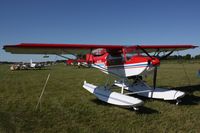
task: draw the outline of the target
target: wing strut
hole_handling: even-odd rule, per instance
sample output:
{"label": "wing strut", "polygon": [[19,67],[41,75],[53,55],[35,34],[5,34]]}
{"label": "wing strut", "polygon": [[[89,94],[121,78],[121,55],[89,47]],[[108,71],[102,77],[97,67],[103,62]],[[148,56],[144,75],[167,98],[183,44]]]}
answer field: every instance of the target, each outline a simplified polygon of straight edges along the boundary
{"label": "wing strut", "polygon": [[152,57],[145,49],[138,45],[136,46],[143,51],[148,57],[152,58]]}
{"label": "wing strut", "polygon": [[57,54],[56,55],[66,59],[71,59],[71,58],[61,55]]}
{"label": "wing strut", "polygon": [[165,59],[172,54],[175,50],[176,49],[173,50],[167,54],[163,56],[159,57],[157,57],[161,60]]}

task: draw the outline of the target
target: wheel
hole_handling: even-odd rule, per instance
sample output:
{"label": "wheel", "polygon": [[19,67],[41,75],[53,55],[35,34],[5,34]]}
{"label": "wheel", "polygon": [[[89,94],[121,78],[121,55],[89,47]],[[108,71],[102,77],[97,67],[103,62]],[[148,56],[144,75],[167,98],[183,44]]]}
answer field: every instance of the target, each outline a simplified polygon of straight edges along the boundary
{"label": "wheel", "polygon": [[182,101],[179,99],[177,99],[176,104],[177,105]]}
{"label": "wheel", "polygon": [[133,108],[136,112],[137,110],[138,112],[139,108],[133,106]]}

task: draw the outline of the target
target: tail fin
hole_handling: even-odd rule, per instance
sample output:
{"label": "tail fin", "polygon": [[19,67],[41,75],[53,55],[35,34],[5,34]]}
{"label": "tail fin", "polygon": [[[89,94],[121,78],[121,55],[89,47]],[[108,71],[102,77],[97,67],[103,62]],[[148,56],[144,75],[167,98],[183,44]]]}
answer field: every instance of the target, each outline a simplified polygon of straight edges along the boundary
{"label": "tail fin", "polygon": [[32,64],[32,59],[30,59],[30,64]]}

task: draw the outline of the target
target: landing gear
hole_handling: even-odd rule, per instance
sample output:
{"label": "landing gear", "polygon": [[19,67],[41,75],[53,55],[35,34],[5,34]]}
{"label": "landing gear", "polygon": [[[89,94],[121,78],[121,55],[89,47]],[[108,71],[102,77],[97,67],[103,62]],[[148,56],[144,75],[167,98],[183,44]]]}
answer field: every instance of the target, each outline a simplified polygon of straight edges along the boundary
{"label": "landing gear", "polygon": [[128,79],[133,79],[133,83],[136,83],[143,80],[143,77],[141,76],[131,76],[133,77],[128,77]]}
{"label": "landing gear", "polygon": [[177,105],[181,102],[183,101],[181,99],[177,99],[176,101],[176,105]]}
{"label": "landing gear", "polygon": [[123,78],[122,82],[121,93],[122,95],[124,92],[125,82]]}
{"label": "landing gear", "polygon": [[133,106],[132,109],[133,107],[134,111],[138,111],[140,109],[138,108]]}

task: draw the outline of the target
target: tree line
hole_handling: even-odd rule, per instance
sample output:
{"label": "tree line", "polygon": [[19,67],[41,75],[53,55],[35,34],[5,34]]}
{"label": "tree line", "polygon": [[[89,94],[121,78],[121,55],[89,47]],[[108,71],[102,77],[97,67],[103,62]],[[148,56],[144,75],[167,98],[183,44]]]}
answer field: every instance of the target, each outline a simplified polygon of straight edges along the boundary
{"label": "tree line", "polygon": [[200,54],[193,57],[192,58],[191,54],[187,54],[185,55],[172,55],[167,58],[169,60],[173,60],[182,59],[186,60],[195,59],[200,59]]}

